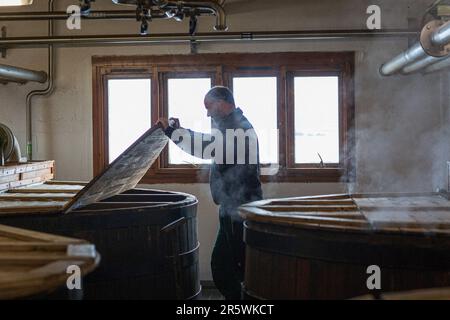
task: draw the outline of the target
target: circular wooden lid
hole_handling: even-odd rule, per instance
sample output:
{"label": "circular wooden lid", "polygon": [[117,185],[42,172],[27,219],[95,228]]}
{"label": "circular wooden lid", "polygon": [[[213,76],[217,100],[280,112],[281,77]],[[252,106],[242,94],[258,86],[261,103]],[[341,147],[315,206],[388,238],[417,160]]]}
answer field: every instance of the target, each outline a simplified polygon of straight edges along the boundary
{"label": "circular wooden lid", "polygon": [[245,220],[294,227],[324,229],[333,229],[343,231],[376,231],[394,233],[410,233],[450,235],[450,201],[438,193],[404,194],[345,194],[321,196],[313,196],[279,199],[264,200],[246,204],[240,207],[240,214]]}

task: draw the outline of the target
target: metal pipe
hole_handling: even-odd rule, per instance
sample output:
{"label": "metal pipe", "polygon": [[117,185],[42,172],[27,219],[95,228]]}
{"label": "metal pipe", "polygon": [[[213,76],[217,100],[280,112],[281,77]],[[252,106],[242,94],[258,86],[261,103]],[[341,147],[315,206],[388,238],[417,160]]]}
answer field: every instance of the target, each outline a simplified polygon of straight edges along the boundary
{"label": "metal pipe", "polygon": [[243,32],[211,33],[199,33],[194,36],[179,33],[175,34],[155,34],[143,36],[133,34],[131,35],[93,35],[63,36],[47,37],[29,37],[7,38],[0,39],[0,48],[36,47],[49,45],[90,46],[96,44],[109,44],[130,45],[160,43],[189,43],[193,40],[201,42],[229,41],[254,40],[265,41],[288,40],[336,39],[357,38],[396,37],[407,37],[416,34],[416,31],[400,30],[373,31],[364,29],[362,30],[342,30],[320,31],[288,31],[266,32]]}
{"label": "metal pipe", "polygon": [[0,64],[0,77],[7,80],[12,80],[16,82],[33,81],[43,83],[47,81],[47,73],[43,71],[35,71],[17,67]]}
{"label": "metal pipe", "polygon": [[[32,12],[16,13],[14,12],[0,13],[0,21],[20,21],[43,20],[67,20],[72,14],[62,11],[56,12]],[[85,19],[94,19],[92,20],[101,19],[132,19],[136,20],[136,11],[128,10],[112,10],[110,11],[90,11],[89,14],[80,14],[81,17]]]}
{"label": "metal pipe", "polygon": [[431,40],[432,44],[436,46],[442,46],[448,44],[450,41],[450,21],[446,23],[441,27],[432,35]]}
{"label": "metal pipe", "polygon": [[441,70],[442,69],[450,67],[450,57],[446,57],[445,59],[427,67],[424,71],[425,74],[430,73]]}
{"label": "metal pipe", "polygon": [[443,60],[447,59],[447,55],[446,57],[440,57],[426,56],[426,57],[408,65],[404,67],[401,71],[402,74],[410,74],[414,72],[418,71],[426,67],[436,63]]}
{"label": "metal pipe", "polygon": [[[380,67],[380,73],[385,76],[391,75],[401,70],[402,73],[407,74],[418,71],[425,67],[429,66],[446,58],[440,58],[429,56],[423,48],[419,41],[407,50]],[[450,42],[450,22],[448,22],[431,35],[431,43],[435,46],[444,46]]]}
{"label": "metal pipe", "polygon": [[[54,46],[51,44],[49,44],[48,49],[48,80],[46,88],[39,90],[34,90],[28,93],[26,100],[26,133],[27,141],[26,150],[27,158],[30,162],[33,158],[32,141],[32,103],[33,97],[38,96],[44,96],[52,93],[54,88],[55,66]],[[53,20],[48,20],[48,36],[51,38],[53,35]],[[53,12],[54,7],[53,4],[54,0],[49,0],[48,7],[48,12]]]}
{"label": "metal pipe", "polygon": [[[206,10],[207,9],[212,9],[216,17],[216,24],[213,28],[217,31],[226,31],[228,28],[226,20],[226,14],[224,9],[222,5],[215,1],[185,1],[187,2],[182,1],[180,4],[184,6]],[[163,8],[171,8],[175,9],[178,8],[179,2],[168,2]]]}
{"label": "metal pipe", "polygon": [[414,62],[427,56],[426,52],[423,49],[420,43],[418,41],[417,43],[404,52],[400,54],[388,62],[382,65],[380,69],[380,73],[384,76],[388,76],[393,74],[399,71],[409,64]]}

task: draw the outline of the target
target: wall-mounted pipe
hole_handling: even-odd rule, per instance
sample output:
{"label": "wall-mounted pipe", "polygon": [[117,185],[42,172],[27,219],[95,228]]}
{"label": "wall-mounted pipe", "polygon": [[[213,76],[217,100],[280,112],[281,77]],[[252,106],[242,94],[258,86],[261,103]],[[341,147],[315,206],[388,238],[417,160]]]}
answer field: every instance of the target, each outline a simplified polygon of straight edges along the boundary
{"label": "wall-mounted pipe", "polygon": [[[48,79],[46,88],[40,90],[36,90],[29,92],[26,98],[26,140],[27,138],[26,151],[28,160],[33,160],[32,125],[32,103],[33,97],[38,96],[44,96],[52,93],[54,88],[55,67],[55,63],[54,46],[51,44],[49,44],[48,49]],[[49,20],[48,25],[48,36],[51,37],[53,36],[53,20]],[[48,12],[53,12],[53,4],[54,0],[49,0],[48,7]]]}
{"label": "wall-mounted pipe", "polygon": [[0,64],[0,78],[3,78],[5,80],[9,80],[17,82],[24,82],[31,81],[43,83],[47,81],[47,73],[43,71],[35,71],[17,67]]}
{"label": "wall-mounted pipe", "polygon": [[436,46],[442,46],[448,44],[450,41],[450,21],[446,23],[440,28],[432,35],[431,40],[432,44]]}
{"label": "wall-mounted pipe", "polygon": [[393,74],[401,70],[409,64],[414,62],[427,56],[426,52],[423,49],[419,42],[415,44],[407,50],[381,66],[380,71],[381,75],[388,76]]}
{"label": "wall-mounted pipe", "polygon": [[448,57],[440,57],[426,56],[426,57],[422,59],[408,65],[404,67],[401,71],[402,74],[410,74],[418,71],[431,65],[443,60],[447,58]]}
{"label": "wall-mounted pipe", "polygon": [[[382,65],[380,69],[380,73],[385,76],[392,75],[399,71],[405,74],[413,73],[442,60],[444,58],[429,56],[423,48],[421,43],[417,42],[411,47],[388,62]],[[448,22],[431,34],[431,42],[433,46],[440,47],[447,45],[450,41],[450,22]]]}
{"label": "wall-mounted pipe", "polygon": [[430,73],[434,72],[450,67],[450,57],[446,57],[446,58],[436,63],[431,65],[424,69],[424,73]]}
{"label": "wall-mounted pipe", "polygon": [[367,38],[378,38],[392,37],[399,38],[408,37],[417,33],[415,31],[403,30],[396,30],[374,31],[364,29],[362,30],[339,30],[299,31],[256,32],[237,32],[215,33],[199,33],[193,36],[182,34],[155,34],[143,36],[135,35],[91,35],[40,37],[29,37],[7,38],[0,39],[0,47],[10,48],[31,47],[38,47],[50,45],[69,46],[82,46],[103,45],[107,44],[112,45],[131,45],[144,44],[167,43],[189,43],[193,40],[200,42],[243,41],[257,40],[262,41],[295,40],[338,39]]}

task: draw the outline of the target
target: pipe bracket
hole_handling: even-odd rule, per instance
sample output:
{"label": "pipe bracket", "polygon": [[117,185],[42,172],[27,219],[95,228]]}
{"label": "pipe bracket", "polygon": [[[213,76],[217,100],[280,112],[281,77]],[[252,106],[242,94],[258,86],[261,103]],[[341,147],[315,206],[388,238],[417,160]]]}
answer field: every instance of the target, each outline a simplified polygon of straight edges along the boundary
{"label": "pipe bracket", "polygon": [[420,36],[420,43],[425,52],[429,55],[435,57],[442,57],[448,55],[450,52],[450,43],[442,46],[433,45],[432,38],[438,29],[439,29],[444,25],[444,21],[438,20],[432,20],[425,25],[422,30]]}

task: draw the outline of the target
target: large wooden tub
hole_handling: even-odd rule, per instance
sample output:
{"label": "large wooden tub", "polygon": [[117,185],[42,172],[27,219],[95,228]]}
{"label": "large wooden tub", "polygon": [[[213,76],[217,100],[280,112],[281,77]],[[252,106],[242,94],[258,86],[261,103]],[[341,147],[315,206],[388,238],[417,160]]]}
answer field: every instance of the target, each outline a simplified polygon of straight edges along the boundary
{"label": "large wooden tub", "polygon": [[[366,294],[376,294],[425,288],[450,286],[450,202],[438,194],[399,194],[395,195],[369,194],[365,195],[344,195],[308,197],[261,201],[242,206],[240,212],[245,221],[244,237],[246,244],[245,293],[247,297],[261,299],[344,299]],[[367,279],[375,273],[366,269],[373,265],[379,266],[381,273],[381,290],[368,290]]]}
{"label": "large wooden tub", "polygon": [[193,299],[200,293],[198,273],[198,249],[196,212],[197,199],[190,195],[181,193],[143,189],[134,189],[65,214],[61,212],[63,206],[73,195],[84,187],[80,184],[53,182],[48,182],[41,185],[12,190],[0,195],[0,223],[28,229],[84,239],[96,245],[97,250],[102,254],[102,261],[98,269],[86,278],[84,294],[85,299]]}
{"label": "large wooden tub", "polygon": [[29,229],[85,239],[95,244],[102,256],[102,262],[99,268],[86,279],[85,298],[143,299],[193,299],[200,293],[198,274],[198,248],[196,215],[197,199],[193,196],[183,193],[141,189],[135,187],[149,169],[169,140],[159,126],[153,126],[89,183],[51,182],[8,190],[0,195],[0,223]]}

